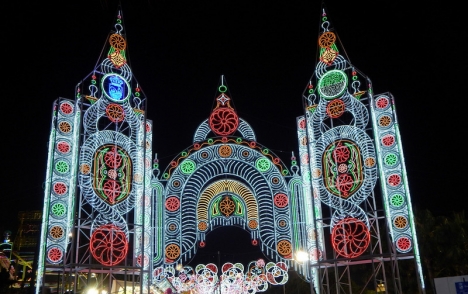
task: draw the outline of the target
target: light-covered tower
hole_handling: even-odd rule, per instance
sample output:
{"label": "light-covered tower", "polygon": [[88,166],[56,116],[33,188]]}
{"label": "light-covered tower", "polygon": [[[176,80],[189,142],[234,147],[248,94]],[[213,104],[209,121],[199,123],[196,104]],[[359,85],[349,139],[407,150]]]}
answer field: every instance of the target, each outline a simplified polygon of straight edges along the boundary
{"label": "light-covered tower", "polygon": [[374,95],[370,80],[349,61],[324,9],[323,9],[318,42],[319,60],[304,93],[305,115],[297,120],[300,149],[301,169],[304,182],[309,181],[304,186],[304,193],[310,195],[311,202],[305,201],[310,210],[307,216],[308,238],[308,250],[310,263],[308,278],[314,280],[316,293],[353,293],[357,291],[356,275],[362,280],[359,290],[386,288],[389,293],[403,293],[405,289],[402,285],[399,272],[401,266],[411,260],[405,270],[413,267],[420,291],[424,291],[418,248],[401,143],[392,94]]}
{"label": "light-covered tower", "polygon": [[[152,248],[151,229],[152,208],[151,179],[152,172],[151,147],[152,123],[146,119],[146,98],[127,62],[127,45],[121,13],[119,11],[115,24],[96,66],[76,87],[76,95],[74,100],[59,98],[54,103],[45,194],[37,290],[46,283],[50,272],[59,273],[61,287],[59,291],[71,290],[75,292],[93,287],[110,292],[120,291],[125,288],[138,292],[148,292],[150,282]],[[54,275],[55,283],[58,275]]]}

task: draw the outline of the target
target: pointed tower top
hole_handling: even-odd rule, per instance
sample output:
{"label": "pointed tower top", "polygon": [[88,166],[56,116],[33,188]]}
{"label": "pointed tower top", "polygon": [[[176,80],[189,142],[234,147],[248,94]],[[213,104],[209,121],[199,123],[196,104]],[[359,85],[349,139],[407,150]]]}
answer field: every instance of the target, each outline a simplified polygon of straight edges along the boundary
{"label": "pointed tower top", "polygon": [[227,95],[228,89],[226,81],[223,74],[220,78],[220,84],[218,87],[218,95],[216,99],[216,105],[213,109],[210,116],[209,120],[210,128],[214,133],[220,136],[227,136],[233,134],[237,129],[239,125],[239,118],[235,110],[231,105],[231,98]]}
{"label": "pointed tower top", "polygon": [[319,63],[316,68],[327,66],[337,65],[343,63],[349,63],[349,59],[343,46],[341,43],[337,34],[331,23],[325,7],[326,6],[322,5],[322,9],[320,27],[320,31],[318,40],[319,54]]}
{"label": "pointed tower top", "polygon": [[127,58],[128,44],[124,32],[124,26],[122,12],[120,8],[117,11],[113,28],[110,32],[95,66],[91,73],[80,82],[76,88],[76,99],[86,98],[92,104],[96,103],[99,99],[103,98],[107,101],[112,104],[107,111],[112,118],[108,118],[113,122],[123,122],[127,117],[122,115],[123,111],[122,105],[128,104],[137,116],[143,114],[146,108],[146,98],[138,82],[134,77]]}
{"label": "pointed tower top", "polygon": [[[342,104],[350,95],[358,100],[366,94],[372,92],[370,81],[367,77],[352,65],[337,34],[332,25],[328,14],[324,6],[322,6],[320,25],[320,31],[318,39],[318,52],[319,56],[314,73],[309,82],[303,96],[304,96],[306,104],[306,108],[311,115],[318,110],[321,115],[325,115],[333,119],[339,119],[346,111],[347,113],[350,106]],[[322,112],[317,107],[323,107],[327,105],[326,112]],[[328,102],[333,102],[329,105],[328,106]]]}

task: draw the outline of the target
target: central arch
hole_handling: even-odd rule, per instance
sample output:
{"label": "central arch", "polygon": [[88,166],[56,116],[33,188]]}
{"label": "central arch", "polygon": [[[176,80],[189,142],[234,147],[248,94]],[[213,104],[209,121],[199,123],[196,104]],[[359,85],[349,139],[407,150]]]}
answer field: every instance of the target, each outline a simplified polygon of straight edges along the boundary
{"label": "central arch", "polygon": [[[207,142],[206,147],[189,149],[190,151],[182,154],[183,158],[176,158],[166,173],[168,177],[165,193],[165,204],[164,217],[166,225],[164,235],[165,264],[179,263],[187,263],[197,251],[198,247],[203,247],[205,243],[205,237],[208,232],[220,226],[236,225],[251,233],[252,244],[260,246],[263,253],[273,260],[288,260],[291,256],[291,235],[289,221],[290,217],[289,200],[289,192],[286,181],[282,173],[281,164],[265,154],[266,149],[253,148],[248,144],[225,142]],[[228,202],[235,208],[231,213],[215,210]]]}
{"label": "central arch", "polygon": [[[237,283],[232,277],[243,277],[250,288],[258,292],[265,291],[269,285],[281,285],[287,282],[287,269],[292,265],[297,267],[292,258],[294,252],[305,248],[306,233],[303,194],[297,163],[294,154],[291,158],[291,170],[273,153],[267,148],[256,142],[256,136],[248,123],[238,117],[226,92],[224,77],[218,90],[220,94],[216,99],[216,104],[209,118],[201,123],[195,133],[193,144],[178,154],[159,178],[159,171],[156,164],[152,185],[152,193],[156,215],[154,229],[153,281],[157,284],[167,279],[172,282],[181,283],[180,290],[189,287],[190,282],[186,283],[188,277],[197,277],[197,285],[204,287],[230,287]],[[193,268],[187,265],[198,259],[197,252],[207,247],[212,248],[208,236],[219,230],[230,230],[242,230],[250,236],[250,245],[258,249],[255,260],[251,260],[246,264],[228,262],[222,265],[213,263],[212,259],[206,260],[207,264],[198,264]],[[207,137],[213,133],[215,137]]]}

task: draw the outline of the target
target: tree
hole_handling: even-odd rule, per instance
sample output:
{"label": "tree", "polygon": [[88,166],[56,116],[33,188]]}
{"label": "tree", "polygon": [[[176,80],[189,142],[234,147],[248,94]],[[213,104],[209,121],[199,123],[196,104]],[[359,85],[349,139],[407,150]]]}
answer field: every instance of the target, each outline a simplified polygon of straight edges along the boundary
{"label": "tree", "polygon": [[426,275],[426,284],[430,286],[427,293],[435,292],[434,278],[463,275],[468,273],[468,221],[464,211],[458,213],[454,211],[451,217],[441,216],[435,216],[428,210],[424,210],[416,212],[416,224],[422,263],[423,263],[423,271]]}

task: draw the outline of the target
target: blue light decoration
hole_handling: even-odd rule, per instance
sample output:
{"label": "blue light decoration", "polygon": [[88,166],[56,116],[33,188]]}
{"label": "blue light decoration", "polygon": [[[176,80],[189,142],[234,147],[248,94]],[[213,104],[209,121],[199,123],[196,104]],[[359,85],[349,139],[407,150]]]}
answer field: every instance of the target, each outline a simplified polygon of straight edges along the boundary
{"label": "blue light decoration", "polygon": [[130,94],[129,91],[129,85],[127,81],[117,74],[112,73],[104,76],[101,81],[103,93],[112,101],[117,102],[122,102],[128,98]]}

